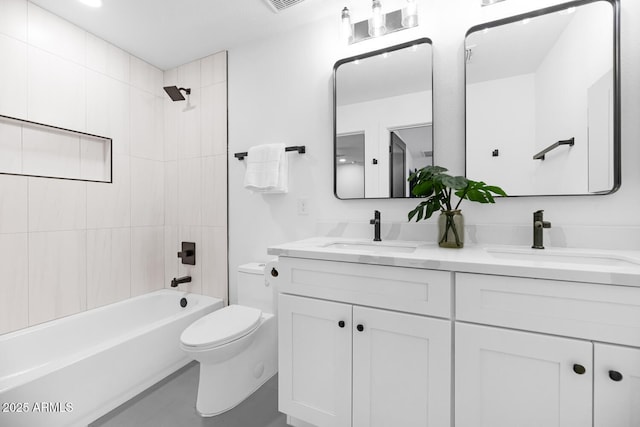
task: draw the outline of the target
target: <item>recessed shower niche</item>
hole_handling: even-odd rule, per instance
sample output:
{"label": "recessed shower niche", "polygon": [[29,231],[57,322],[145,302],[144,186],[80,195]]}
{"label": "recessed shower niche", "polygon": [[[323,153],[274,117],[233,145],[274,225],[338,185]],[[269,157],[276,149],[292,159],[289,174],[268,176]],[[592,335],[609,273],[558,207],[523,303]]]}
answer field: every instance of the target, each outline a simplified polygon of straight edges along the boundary
{"label": "recessed shower niche", "polygon": [[112,183],[112,139],[104,137],[0,115],[0,174],[21,175],[108,183]]}

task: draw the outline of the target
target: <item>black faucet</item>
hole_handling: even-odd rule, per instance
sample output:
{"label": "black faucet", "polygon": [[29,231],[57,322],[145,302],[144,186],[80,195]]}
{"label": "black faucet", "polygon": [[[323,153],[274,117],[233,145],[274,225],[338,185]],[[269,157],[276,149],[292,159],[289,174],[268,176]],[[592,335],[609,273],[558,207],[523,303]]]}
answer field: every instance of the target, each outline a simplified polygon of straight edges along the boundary
{"label": "black faucet", "polygon": [[374,225],[374,237],[373,241],[381,241],[380,233],[380,229],[381,221],[380,211],[376,210],[374,212],[374,219],[370,219],[370,224]]}
{"label": "black faucet", "polygon": [[543,210],[539,210],[533,213],[533,243],[532,248],[537,249],[544,249],[543,240],[543,228],[551,228],[551,223],[543,220]]}
{"label": "black faucet", "polygon": [[176,287],[180,284],[184,283],[188,283],[192,281],[192,280],[191,276],[182,276],[184,277],[174,278],[171,281],[171,287]]}

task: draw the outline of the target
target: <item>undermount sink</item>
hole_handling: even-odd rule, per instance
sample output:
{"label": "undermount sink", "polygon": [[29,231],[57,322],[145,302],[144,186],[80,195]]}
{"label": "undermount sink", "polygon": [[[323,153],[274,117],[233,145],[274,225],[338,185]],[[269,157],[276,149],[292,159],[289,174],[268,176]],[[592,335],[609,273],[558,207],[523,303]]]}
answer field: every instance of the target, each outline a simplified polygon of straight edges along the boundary
{"label": "undermount sink", "polygon": [[640,266],[640,259],[633,258],[613,253],[583,250],[576,250],[559,248],[549,249],[536,249],[521,247],[487,247],[485,249],[488,254],[498,259],[517,260],[539,262],[546,262],[564,264],[578,264],[608,266],[621,266],[636,267]]}
{"label": "undermount sink", "polygon": [[411,253],[415,251],[418,245],[417,243],[414,245],[390,242],[335,242],[322,246],[328,249],[351,250],[368,252],[379,253]]}

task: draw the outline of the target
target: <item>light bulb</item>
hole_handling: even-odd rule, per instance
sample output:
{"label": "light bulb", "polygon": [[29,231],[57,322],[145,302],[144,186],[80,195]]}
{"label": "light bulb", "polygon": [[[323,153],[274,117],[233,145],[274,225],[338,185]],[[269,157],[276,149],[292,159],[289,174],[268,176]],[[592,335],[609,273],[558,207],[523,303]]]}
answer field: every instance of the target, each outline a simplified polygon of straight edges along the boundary
{"label": "light bulb", "polygon": [[407,0],[407,3],[405,7],[402,11],[402,27],[409,28],[414,27],[418,25],[418,21],[417,6],[416,0]]}
{"label": "light bulb", "polygon": [[372,16],[369,21],[369,35],[373,37],[381,36],[386,33],[385,20],[385,16],[382,10],[381,2],[378,0],[373,0],[372,5]]}
{"label": "light bulb", "polygon": [[350,14],[348,8],[344,7],[342,11],[341,20],[342,30],[342,37],[345,41],[348,44],[352,43],[353,39],[353,28],[351,22]]}

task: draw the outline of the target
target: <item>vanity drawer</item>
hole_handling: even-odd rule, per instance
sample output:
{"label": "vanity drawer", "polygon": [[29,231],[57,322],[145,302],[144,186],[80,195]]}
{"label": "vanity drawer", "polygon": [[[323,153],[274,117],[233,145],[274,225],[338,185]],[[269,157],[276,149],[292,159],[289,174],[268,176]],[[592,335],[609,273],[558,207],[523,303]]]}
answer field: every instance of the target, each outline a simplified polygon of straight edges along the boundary
{"label": "vanity drawer", "polygon": [[463,273],[457,273],[455,277],[456,295],[456,320],[499,326],[621,344],[640,346],[640,288],[538,279]]}
{"label": "vanity drawer", "polygon": [[298,258],[280,257],[277,263],[278,277],[277,284],[279,292],[345,302],[354,304],[407,312],[449,318],[451,313],[452,272],[367,264],[312,260]]}

